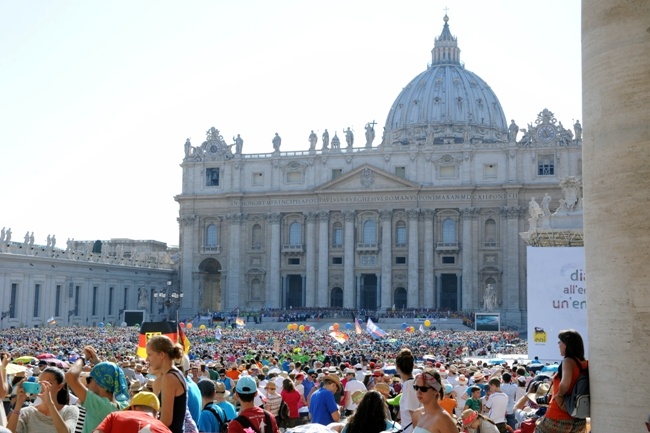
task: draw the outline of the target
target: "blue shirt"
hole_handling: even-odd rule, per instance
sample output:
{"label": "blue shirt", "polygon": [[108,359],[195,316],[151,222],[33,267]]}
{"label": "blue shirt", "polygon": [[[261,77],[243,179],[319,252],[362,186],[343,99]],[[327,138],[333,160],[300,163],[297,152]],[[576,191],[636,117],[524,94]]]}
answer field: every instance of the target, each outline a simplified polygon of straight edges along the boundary
{"label": "blue shirt", "polygon": [[325,388],[321,388],[313,394],[310,400],[309,410],[312,418],[312,422],[324,425],[326,426],[334,421],[331,414],[338,411],[338,406],[336,403],[333,393]]}
{"label": "blue shirt", "polygon": [[186,377],[187,387],[187,405],[193,420],[198,424],[199,420],[199,415],[201,411],[201,405],[202,399],[200,390],[197,385],[193,380]]}
{"label": "blue shirt", "polygon": [[306,399],[309,395],[309,394],[315,385],[313,381],[309,380],[305,379],[302,384],[304,388],[304,396]]}
{"label": "blue shirt", "polygon": [[236,418],[237,417],[237,413],[234,405],[231,403],[227,401],[221,401],[223,402],[215,403],[224,411],[226,418],[226,420],[230,421]]}
{"label": "blue shirt", "polygon": [[213,403],[208,403],[200,413],[199,422],[197,423],[199,432],[209,432],[211,433],[220,431],[220,425],[219,421],[212,411],[205,408],[210,407],[218,413],[222,421],[226,421],[225,415],[222,409],[218,406]]}

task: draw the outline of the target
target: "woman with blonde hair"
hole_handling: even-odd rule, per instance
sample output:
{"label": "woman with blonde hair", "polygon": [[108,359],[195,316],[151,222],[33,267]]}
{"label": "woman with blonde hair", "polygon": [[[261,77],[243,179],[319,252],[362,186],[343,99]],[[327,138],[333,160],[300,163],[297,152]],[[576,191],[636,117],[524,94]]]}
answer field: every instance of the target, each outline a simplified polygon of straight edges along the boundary
{"label": "woman with blonde hair", "polygon": [[426,371],[418,374],[413,382],[413,387],[416,391],[417,399],[422,405],[422,408],[414,411],[412,416],[414,428],[412,433],[457,433],[458,431],[455,423],[452,417],[438,402],[444,397],[444,390],[439,372]]}
{"label": "woman with blonde hair", "polygon": [[187,409],[187,385],[184,377],[180,370],[175,367],[174,361],[183,358],[183,349],[181,345],[172,341],[168,336],[158,335],[151,338],[146,344],[147,360],[152,370],[158,372],[158,378],[154,384],[154,393],[158,395],[161,404],[159,419],[174,433],[183,433],[185,417]]}

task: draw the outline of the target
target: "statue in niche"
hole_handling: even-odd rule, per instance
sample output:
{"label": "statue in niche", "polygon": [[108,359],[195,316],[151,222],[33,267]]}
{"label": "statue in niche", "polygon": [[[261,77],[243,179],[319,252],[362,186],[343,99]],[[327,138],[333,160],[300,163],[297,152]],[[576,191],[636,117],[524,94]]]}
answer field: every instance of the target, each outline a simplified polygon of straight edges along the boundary
{"label": "statue in niche", "polygon": [[327,150],[329,146],[329,134],[327,129],[325,129],[322,135],[322,139],[323,143],[322,150]]}
{"label": "statue in niche", "polygon": [[315,150],[317,142],[317,136],[314,132],[312,129],[308,139],[309,143],[309,150],[311,151]]}
{"label": "statue in niche", "polygon": [[519,127],[517,126],[513,118],[513,120],[511,120],[511,124],[509,126],[509,141],[512,142],[516,142],[518,131],[519,133]]}
{"label": "statue in niche", "polygon": [[281,142],[281,138],[277,132],[276,132],[274,137],[272,141],[273,146],[275,151],[278,152],[280,151]]}
{"label": "statue in niche", "polygon": [[487,311],[492,311],[495,307],[497,303],[497,296],[495,288],[490,284],[488,284],[485,290],[483,299],[484,303],[484,309]]}
{"label": "statue in niche", "polygon": [[353,147],[354,139],[354,135],[352,130],[351,130],[349,126],[346,131],[344,129],[347,146],[349,148]]}
{"label": "statue in niche", "polygon": [[365,131],[366,143],[366,148],[371,148],[372,146],[372,142],[373,142],[375,138],[375,134],[374,125],[377,124],[373,121],[366,124],[365,128],[366,132]]}
{"label": "statue in niche", "polygon": [[551,203],[551,197],[547,194],[549,193],[545,193],[545,195],[541,201],[541,209],[544,216],[550,216],[551,214],[549,207],[550,201]]}
{"label": "statue in niche", "polygon": [[140,287],[138,290],[138,308],[147,308],[148,304],[148,295],[145,287]]}

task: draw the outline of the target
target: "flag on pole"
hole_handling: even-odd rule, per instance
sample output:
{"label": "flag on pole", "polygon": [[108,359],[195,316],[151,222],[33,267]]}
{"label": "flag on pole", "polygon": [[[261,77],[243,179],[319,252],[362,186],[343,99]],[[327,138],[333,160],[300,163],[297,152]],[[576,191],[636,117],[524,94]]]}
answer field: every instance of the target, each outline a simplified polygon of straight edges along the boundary
{"label": "flag on pole", "polygon": [[419,330],[421,333],[425,333],[425,330],[422,323],[421,325],[420,323]]}
{"label": "flag on pole", "polygon": [[221,328],[219,327],[217,327],[215,331],[215,339],[217,340],[221,340],[222,336]]}
{"label": "flag on pole", "polygon": [[386,336],[386,335],[385,331],[384,331],[375,325],[373,321],[369,318],[368,319],[366,329],[369,333],[375,337],[380,338],[382,338]]}
{"label": "flag on pole", "polygon": [[243,319],[244,318],[237,317],[235,322],[238,327],[245,327],[245,323]]}
{"label": "flag on pole", "polygon": [[336,341],[342,344],[346,342],[349,338],[347,335],[340,331],[334,331],[329,334],[329,335],[333,337]]}
{"label": "flag on pole", "polygon": [[138,347],[136,354],[139,358],[145,359],[147,358],[146,345],[150,338],[157,335],[165,335],[171,339],[175,344],[178,340],[178,334],[176,329],[177,327],[176,322],[145,322],[140,326]]}
{"label": "flag on pole", "polygon": [[53,325],[56,323],[56,322],[53,316],[51,316],[51,317],[47,319],[48,324]]}
{"label": "flag on pole", "polygon": [[357,335],[359,335],[363,332],[358,318],[355,318],[355,331]]}
{"label": "flag on pole", "polygon": [[188,354],[190,349],[190,343],[183,330],[183,328],[178,325],[178,343],[180,343],[183,348],[185,354]]}

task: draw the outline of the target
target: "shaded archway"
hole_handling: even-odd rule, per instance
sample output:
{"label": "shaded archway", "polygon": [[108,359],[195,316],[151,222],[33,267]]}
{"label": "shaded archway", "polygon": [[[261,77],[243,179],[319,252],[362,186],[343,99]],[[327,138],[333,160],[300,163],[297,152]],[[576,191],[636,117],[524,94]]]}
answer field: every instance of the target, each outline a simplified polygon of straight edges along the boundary
{"label": "shaded archway", "polygon": [[394,302],[393,302],[395,309],[403,309],[407,307],[407,293],[406,289],[402,287],[399,287],[395,290],[394,295]]}
{"label": "shaded archway", "polygon": [[331,290],[330,297],[330,307],[338,308],[342,308],[343,306],[343,290],[339,287],[335,287]]}
{"label": "shaded archway", "polygon": [[201,313],[220,311],[222,310],[223,300],[221,286],[221,265],[215,258],[207,258],[200,263],[199,268],[200,274],[199,289],[198,306]]}

